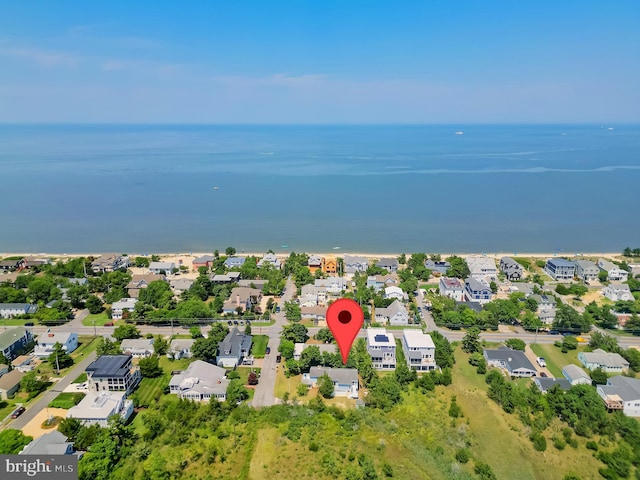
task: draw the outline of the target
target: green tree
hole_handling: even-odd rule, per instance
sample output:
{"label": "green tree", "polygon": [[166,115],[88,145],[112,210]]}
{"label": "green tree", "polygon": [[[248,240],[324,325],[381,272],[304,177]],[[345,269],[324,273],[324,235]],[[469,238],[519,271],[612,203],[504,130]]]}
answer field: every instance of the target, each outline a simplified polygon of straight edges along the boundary
{"label": "green tree", "polygon": [[96,352],[99,355],[115,355],[121,353],[120,348],[117,342],[113,342],[108,338],[103,337],[99,337],[98,340]]}
{"label": "green tree", "polygon": [[54,299],[56,290],[59,294],[59,290],[55,286],[54,281],[48,277],[37,277],[30,282],[26,293],[33,303],[42,302],[46,303]]}
{"label": "green tree", "polygon": [[446,275],[458,278],[466,278],[470,275],[470,271],[468,266],[466,262],[463,258],[456,256],[452,256],[447,259],[451,266],[447,271]]}
{"label": "green tree", "polygon": [[169,348],[169,342],[159,335],[157,335],[154,340],[153,347],[154,345],[154,350],[155,354],[161,356],[166,354]]}
{"label": "green tree", "polygon": [[591,371],[590,372],[590,376],[594,383],[597,384],[602,385],[606,385],[608,378],[608,377],[607,373],[600,368],[597,368]]}
{"label": "green tree", "polygon": [[407,254],[403,253],[398,257],[398,263],[402,265],[405,265],[406,263],[406,255]]}
{"label": "green tree", "polygon": [[290,340],[295,343],[306,343],[309,337],[308,334],[308,330],[305,326],[298,323],[286,325],[282,328],[281,338],[285,339]]}
{"label": "green tree", "polygon": [[402,395],[401,387],[393,376],[385,376],[376,381],[369,389],[369,393],[366,401],[370,406],[384,410],[388,410],[401,401]]}
{"label": "green tree", "polygon": [[49,364],[53,366],[54,369],[58,370],[58,368],[66,368],[74,364],[74,362],[71,356],[63,348],[61,343],[57,342],[56,343],[53,348],[54,348],[53,353],[52,352],[48,358]]}
{"label": "green tree", "polygon": [[286,360],[285,364],[286,370],[286,374],[287,376],[296,375],[300,374],[300,370],[299,363],[295,360],[293,358],[289,358],[291,359]]}
{"label": "green tree", "polygon": [[481,352],[482,348],[480,340],[480,330],[476,327],[474,327],[469,329],[465,335],[462,340],[462,349],[467,353]]}
{"label": "green tree", "polygon": [[212,325],[207,337],[217,344],[223,341],[225,337],[229,334],[229,328],[220,322],[217,322]]}
{"label": "green tree", "polygon": [[304,349],[300,357],[299,362],[300,370],[305,373],[309,371],[310,367],[320,365],[322,362],[322,355],[318,346],[312,345]]}
{"label": "green tree", "polygon": [[168,283],[162,280],[157,280],[149,283],[147,287],[139,291],[139,301],[157,308],[164,308],[168,306],[173,299],[173,293]]}
{"label": "green tree", "polygon": [[236,254],[236,249],[232,247],[227,247],[225,251],[225,254],[228,256],[232,256]]}
{"label": "green tree", "polygon": [[0,454],[17,454],[28,444],[33,440],[33,437],[24,435],[21,430],[7,429],[0,432]]}
{"label": "green tree", "polygon": [[125,339],[136,339],[142,337],[140,332],[134,325],[128,324],[124,324],[126,325],[121,325],[114,329],[114,331],[112,335],[116,340],[121,341]]}
{"label": "green tree", "polygon": [[293,358],[295,345],[293,341],[287,340],[282,340],[279,345],[278,349],[284,359],[287,360]]}
{"label": "green tree", "polygon": [[231,404],[236,404],[249,398],[249,393],[242,383],[242,381],[238,379],[234,379],[229,382],[227,390],[226,397],[227,402]]}
{"label": "green tree", "polygon": [[216,355],[217,355],[218,343],[214,338],[209,337],[207,338],[200,338],[196,339],[191,349],[194,358],[206,361],[215,361]]}
{"label": "green tree", "polygon": [[47,386],[47,382],[37,377],[35,372],[32,371],[25,374],[22,378],[20,382],[20,386],[21,390],[25,392],[30,393],[36,394],[45,390]]}
{"label": "green tree", "polygon": [[162,375],[163,371],[159,364],[159,360],[157,355],[152,355],[152,356],[145,358],[140,359],[139,363],[140,371],[141,375],[146,378],[156,378]]}
{"label": "green tree", "polygon": [[511,339],[508,339],[505,343],[505,345],[514,350],[518,350],[523,351],[525,350],[526,344],[523,340],[515,338]]}
{"label": "green tree", "polygon": [[299,305],[294,302],[285,302],[284,306],[285,308],[285,314],[286,318],[290,321],[297,322],[301,320],[301,309]]}
{"label": "green tree", "polygon": [[330,377],[326,373],[318,379],[319,393],[325,398],[329,398],[333,397],[335,389],[334,388],[334,384]]}
{"label": "green tree", "polygon": [[192,326],[189,330],[192,339],[195,339],[203,337],[200,327],[196,326]]}
{"label": "green tree", "polygon": [[87,299],[85,303],[86,308],[88,309],[91,314],[97,314],[103,311],[104,307],[103,308],[103,303],[101,299],[94,295],[90,295]]}
{"label": "green tree", "polygon": [[334,337],[330,329],[326,327],[322,327],[317,333],[314,337],[315,339],[323,342],[324,343],[331,343],[334,341]]}
{"label": "green tree", "polygon": [[441,368],[449,368],[453,366],[455,362],[455,358],[451,344],[439,331],[432,331],[430,334],[436,348],[435,353],[435,360],[437,365]]}
{"label": "green tree", "polygon": [[498,291],[498,286],[496,282],[495,281],[491,281],[490,284],[490,288],[493,294],[496,294]]}

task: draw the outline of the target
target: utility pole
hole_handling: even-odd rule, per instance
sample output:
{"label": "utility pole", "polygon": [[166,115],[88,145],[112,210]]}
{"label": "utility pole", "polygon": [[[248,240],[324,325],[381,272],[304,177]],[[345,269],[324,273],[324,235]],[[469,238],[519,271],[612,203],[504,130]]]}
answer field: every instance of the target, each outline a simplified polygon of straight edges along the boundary
{"label": "utility pole", "polygon": [[58,356],[58,352],[56,349],[56,364],[57,372],[55,373],[59,374],[60,371],[59,366]]}
{"label": "utility pole", "polygon": [[94,333],[94,337],[95,335],[97,338],[96,324],[95,317],[93,320]]}

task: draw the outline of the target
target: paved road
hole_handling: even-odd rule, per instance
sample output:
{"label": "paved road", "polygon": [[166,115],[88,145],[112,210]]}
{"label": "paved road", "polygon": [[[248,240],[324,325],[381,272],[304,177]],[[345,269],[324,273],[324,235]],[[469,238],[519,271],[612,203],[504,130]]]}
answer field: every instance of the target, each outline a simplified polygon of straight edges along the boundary
{"label": "paved road", "polygon": [[4,424],[1,428],[23,429],[40,411],[46,408],[51,401],[79,376],[92,361],[96,359],[97,355],[95,351],[93,351],[70,371],[66,376],[61,379],[50,389],[44,393],[33,405],[29,406],[25,412],[21,416],[16,419]]}

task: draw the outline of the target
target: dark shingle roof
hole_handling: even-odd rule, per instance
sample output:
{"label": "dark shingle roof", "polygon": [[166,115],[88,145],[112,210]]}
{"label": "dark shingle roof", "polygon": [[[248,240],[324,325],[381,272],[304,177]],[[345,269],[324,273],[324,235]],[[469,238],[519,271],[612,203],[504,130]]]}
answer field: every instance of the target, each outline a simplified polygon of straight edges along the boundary
{"label": "dark shingle roof", "polygon": [[124,377],[129,369],[125,367],[131,358],[129,355],[103,355],[98,358],[86,368],[86,372],[93,372],[93,377],[97,378],[104,377]]}
{"label": "dark shingle roof", "polygon": [[484,353],[489,361],[499,361],[503,363],[507,366],[507,370],[514,371],[521,368],[525,368],[531,370],[536,371],[536,369],[526,356],[524,352],[517,350],[513,350],[506,347],[501,347],[496,350],[485,350]]}

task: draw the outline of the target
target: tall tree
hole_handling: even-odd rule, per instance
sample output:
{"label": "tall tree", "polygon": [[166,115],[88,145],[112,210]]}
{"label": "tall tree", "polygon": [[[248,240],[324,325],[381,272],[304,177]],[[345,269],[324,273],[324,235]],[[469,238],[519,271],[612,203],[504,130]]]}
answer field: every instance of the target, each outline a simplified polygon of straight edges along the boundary
{"label": "tall tree", "polygon": [[319,393],[325,398],[329,398],[333,397],[335,391],[334,384],[330,377],[326,373],[318,379]]}
{"label": "tall tree", "polygon": [[74,362],[72,358],[58,341],[55,343],[53,351],[48,358],[48,361],[51,366],[57,370],[59,368],[66,368],[74,364]]}
{"label": "tall tree", "polygon": [[480,330],[476,327],[471,327],[467,332],[462,341],[462,349],[467,353],[472,353],[481,351],[482,349],[480,341]]}

